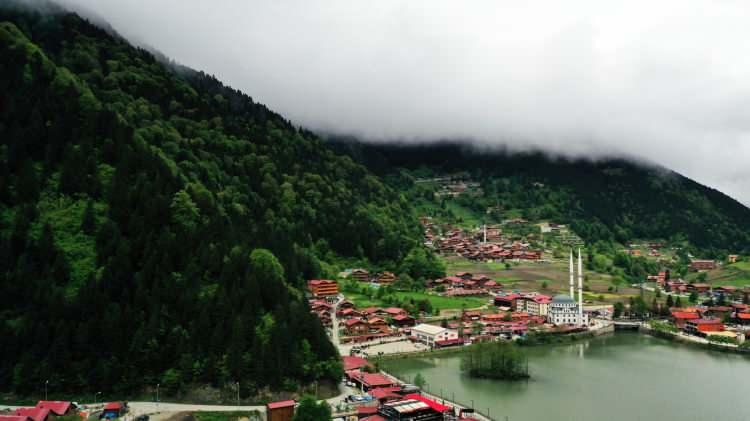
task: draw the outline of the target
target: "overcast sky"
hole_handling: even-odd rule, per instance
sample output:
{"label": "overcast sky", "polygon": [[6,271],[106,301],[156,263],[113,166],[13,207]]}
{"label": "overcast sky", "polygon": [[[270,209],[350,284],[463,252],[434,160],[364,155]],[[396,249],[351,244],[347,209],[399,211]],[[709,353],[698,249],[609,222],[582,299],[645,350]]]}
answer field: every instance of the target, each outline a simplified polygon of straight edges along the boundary
{"label": "overcast sky", "polygon": [[312,129],[358,135],[373,140],[425,141],[449,138],[471,139],[478,143],[586,157],[627,156],[652,160],[750,203],[750,7],[746,1],[702,1],[678,0],[610,2],[578,0],[556,1],[387,1],[118,0],[64,0],[68,5],[83,6],[102,16],[119,32],[134,41],[148,44],[179,62],[214,75],[298,123]]}

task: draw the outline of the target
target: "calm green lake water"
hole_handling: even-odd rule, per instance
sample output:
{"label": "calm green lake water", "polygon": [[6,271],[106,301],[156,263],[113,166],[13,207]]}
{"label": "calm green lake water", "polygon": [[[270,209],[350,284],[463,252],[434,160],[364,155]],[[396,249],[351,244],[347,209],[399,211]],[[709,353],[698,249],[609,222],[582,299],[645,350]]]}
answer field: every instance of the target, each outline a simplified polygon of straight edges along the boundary
{"label": "calm green lake water", "polygon": [[685,421],[700,420],[743,421],[750,420],[750,357],[695,348],[636,333],[619,333],[573,344],[528,348],[530,381],[510,382],[470,378],[460,373],[460,356],[408,359],[389,361],[382,368],[409,381],[419,372],[427,380],[429,390],[436,392],[442,391],[444,396],[469,404],[473,399],[476,408],[489,408],[490,415],[499,420],[518,421],[554,420],[567,421],[632,421],[636,420]]}

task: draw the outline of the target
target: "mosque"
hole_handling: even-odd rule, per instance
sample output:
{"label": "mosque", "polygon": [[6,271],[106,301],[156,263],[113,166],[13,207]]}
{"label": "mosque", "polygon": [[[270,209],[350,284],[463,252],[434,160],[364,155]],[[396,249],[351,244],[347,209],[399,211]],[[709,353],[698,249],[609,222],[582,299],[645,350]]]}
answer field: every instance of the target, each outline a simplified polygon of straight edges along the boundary
{"label": "mosque", "polygon": [[588,315],[583,312],[583,276],[581,252],[579,247],[578,254],[578,302],[576,303],[574,291],[574,275],[573,252],[570,252],[570,262],[569,266],[570,274],[570,296],[562,294],[554,297],[549,307],[548,318],[549,322],[556,325],[565,325],[588,326]]}

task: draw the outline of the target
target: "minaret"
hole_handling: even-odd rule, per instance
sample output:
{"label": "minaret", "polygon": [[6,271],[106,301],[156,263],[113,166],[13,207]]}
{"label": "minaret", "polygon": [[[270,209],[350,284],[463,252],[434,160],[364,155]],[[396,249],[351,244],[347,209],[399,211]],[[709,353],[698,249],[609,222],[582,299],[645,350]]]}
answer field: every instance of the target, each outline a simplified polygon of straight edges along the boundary
{"label": "minaret", "polygon": [[569,269],[569,279],[570,297],[575,300],[574,287],[574,273],[573,252],[571,248],[570,252]]}
{"label": "minaret", "polygon": [[582,295],[583,289],[583,277],[582,264],[581,251],[579,246],[578,255],[578,292],[579,296],[578,311],[578,319],[579,325],[583,325],[583,299]]}

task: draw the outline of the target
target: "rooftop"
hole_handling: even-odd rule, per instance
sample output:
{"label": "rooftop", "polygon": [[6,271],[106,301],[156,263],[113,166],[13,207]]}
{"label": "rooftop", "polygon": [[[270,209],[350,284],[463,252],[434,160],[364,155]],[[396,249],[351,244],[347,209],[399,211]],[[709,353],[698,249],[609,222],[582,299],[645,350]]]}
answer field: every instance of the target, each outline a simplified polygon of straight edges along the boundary
{"label": "rooftop", "polygon": [[444,331],[445,328],[438,326],[426,324],[422,323],[417,325],[412,328],[412,332],[419,332],[431,335],[436,335]]}
{"label": "rooftop", "polygon": [[267,403],[267,408],[270,409],[276,409],[288,407],[292,407],[296,404],[294,400],[286,400],[284,401],[280,401]]}

